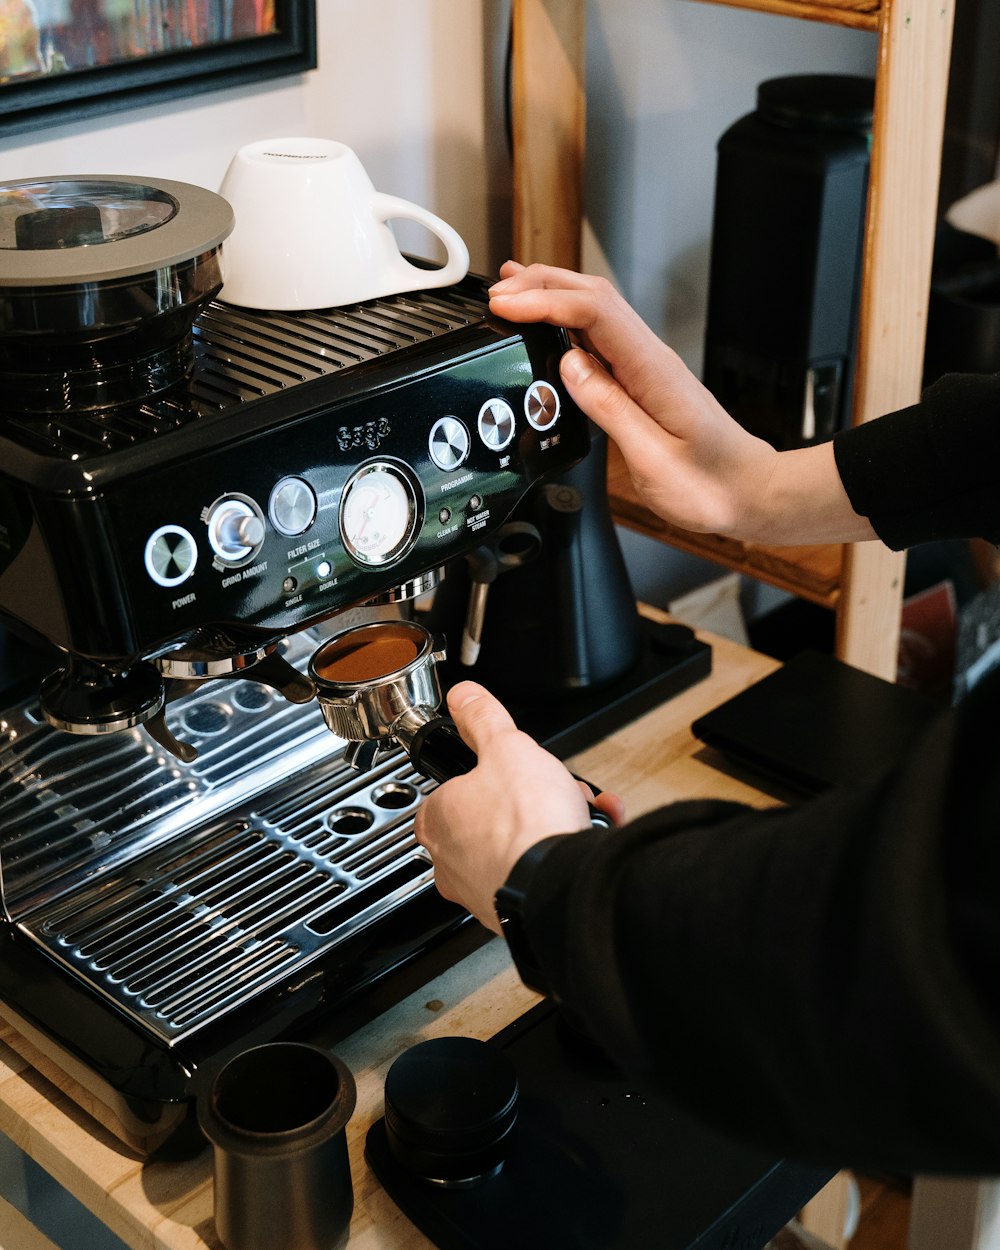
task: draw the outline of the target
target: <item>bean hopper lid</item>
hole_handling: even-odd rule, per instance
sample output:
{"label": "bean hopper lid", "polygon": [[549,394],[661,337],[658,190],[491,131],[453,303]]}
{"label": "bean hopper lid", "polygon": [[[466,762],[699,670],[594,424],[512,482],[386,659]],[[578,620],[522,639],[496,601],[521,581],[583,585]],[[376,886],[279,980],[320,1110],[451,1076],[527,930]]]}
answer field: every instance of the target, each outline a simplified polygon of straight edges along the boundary
{"label": "bean hopper lid", "polygon": [[80,176],[21,180],[0,184],[0,376],[8,407],[42,413],[84,411],[138,401],[171,387],[188,374],[194,360],[190,328],[199,310],[222,286],[220,247],[234,225],[229,203],[215,193],[185,183],[123,176]]}

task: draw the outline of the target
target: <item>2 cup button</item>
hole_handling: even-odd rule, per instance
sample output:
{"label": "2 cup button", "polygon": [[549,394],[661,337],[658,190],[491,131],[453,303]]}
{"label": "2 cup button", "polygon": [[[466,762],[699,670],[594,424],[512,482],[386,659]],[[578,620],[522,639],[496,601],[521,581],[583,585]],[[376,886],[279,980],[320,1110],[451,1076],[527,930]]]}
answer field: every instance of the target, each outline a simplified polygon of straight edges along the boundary
{"label": "2 cup button", "polygon": [[524,404],[525,415],[531,427],[540,432],[545,432],[552,428],[559,419],[561,407],[558,392],[547,382],[539,381],[532,384],[525,395]]}

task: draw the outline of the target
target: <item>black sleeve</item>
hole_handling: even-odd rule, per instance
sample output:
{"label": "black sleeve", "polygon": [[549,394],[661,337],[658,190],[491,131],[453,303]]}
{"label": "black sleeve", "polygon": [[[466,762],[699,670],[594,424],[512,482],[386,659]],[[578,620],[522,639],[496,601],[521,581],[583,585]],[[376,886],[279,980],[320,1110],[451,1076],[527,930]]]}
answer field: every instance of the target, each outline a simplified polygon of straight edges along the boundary
{"label": "black sleeve", "polygon": [[834,451],[839,473],[855,510],[870,520],[878,536],[893,550],[936,539],[979,537],[1000,543],[1000,375],[953,375],[943,377],[926,391],[919,404],[839,432],[834,438]]}
{"label": "black sleeve", "polygon": [[656,1082],[679,1105],[738,1139],[789,1155],[839,1166],[977,1175],[1000,1172],[1000,766],[996,733],[1000,706],[1000,674],[984,679],[958,712],[945,712],[904,767],[795,807],[762,812],[723,802],[677,803],[614,832],[589,831],[550,840],[528,890],[527,933],[556,1000],[610,1054],[637,1076]]}

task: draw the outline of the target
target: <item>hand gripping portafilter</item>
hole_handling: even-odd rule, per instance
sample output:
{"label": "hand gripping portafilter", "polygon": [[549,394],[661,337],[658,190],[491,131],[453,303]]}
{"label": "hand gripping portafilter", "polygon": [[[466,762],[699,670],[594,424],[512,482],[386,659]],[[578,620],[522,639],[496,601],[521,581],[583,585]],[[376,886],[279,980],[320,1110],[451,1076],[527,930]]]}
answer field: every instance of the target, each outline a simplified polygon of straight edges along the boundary
{"label": "hand gripping portafilter", "polygon": [[[416,770],[440,783],[471,770],[478,762],[475,753],[462,739],[451,719],[437,712],[442,696],[435,665],[445,659],[444,645],[417,622],[387,620],[364,624],[343,632],[319,647],[310,660],[309,671],[327,727],[349,743],[346,759],[356,767],[370,767],[383,755],[402,746]],[[591,807],[592,824],[603,826],[611,824],[603,812]]]}

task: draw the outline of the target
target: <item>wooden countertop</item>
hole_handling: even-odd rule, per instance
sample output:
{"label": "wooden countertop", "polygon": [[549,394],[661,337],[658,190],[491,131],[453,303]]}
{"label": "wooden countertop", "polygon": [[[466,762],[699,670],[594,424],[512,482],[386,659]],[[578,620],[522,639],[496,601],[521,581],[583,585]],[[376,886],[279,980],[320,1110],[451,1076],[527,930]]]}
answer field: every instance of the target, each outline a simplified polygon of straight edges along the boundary
{"label": "wooden countertop", "polygon": [[[211,1154],[207,1149],[195,1159],[179,1163],[143,1162],[135,1157],[67,1095],[68,1078],[59,1087],[37,1073],[8,1044],[10,1029],[0,1025],[0,1129],[133,1250],[219,1250],[212,1220]],[[366,1164],[363,1153],[366,1131],[381,1116],[383,1076],[396,1056],[419,1040],[451,1033],[489,1038],[534,1004],[538,997],[519,982],[502,941],[495,938],[341,1043],[336,1051],[356,1076],[358,1105],[347,1130],[356,1203],[349,1241],[352,1250],[430,1247],[429,1243],[388,1198]],[[572,769],[623,795],[633,816],[675,799],[712,796],[765,805],[775,801],[748,778],[740,778],[717,754],[693,740],[689,727],[694,718],[778,667],[773,660],[719,638],[706,636],[713,647],[713,671],[708,677],[571,760]],[[0,1197],[0,1245],[49,1248]],[[17,1240],[7,1240],[6,1229],[17,1229]]]}

